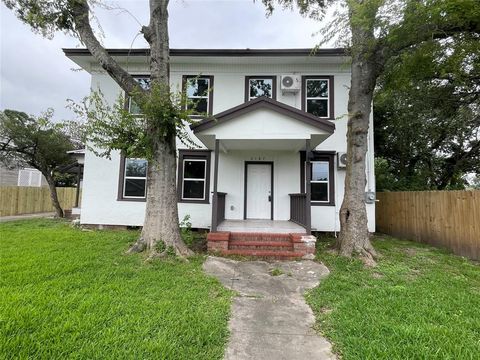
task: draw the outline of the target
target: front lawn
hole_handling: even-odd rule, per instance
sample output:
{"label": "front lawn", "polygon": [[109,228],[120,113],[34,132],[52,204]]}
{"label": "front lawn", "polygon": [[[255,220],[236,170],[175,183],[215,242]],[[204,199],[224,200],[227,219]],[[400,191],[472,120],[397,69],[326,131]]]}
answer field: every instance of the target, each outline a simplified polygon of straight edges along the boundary
{"label": "front lawn", "polygon": [[480,265],[429,246],[383,237],[375,237],[374,246],[382,256],[376,268],[365,268],[360,261],[344,259],[327,252],[328,242],[321,243],[316,257],[331,270],[331,275],[307,295],[307,300],[316,315],[318,328],[333,342],[335,351],[346,359],[478,359],[480,352]]}
{"label": "front lawn", "polygon": [[139,233],[131,231],[83,231],[71,228],[68,223],[50,220],[31,220],[0,224],[0,358],[63,359],[221,359],[228,336],[227,325],[231,296],[217,281],[204,275],[201,269],[202,257],[193,258],[188,263],[173,259],[145,263],[141,255],[123,255]]}

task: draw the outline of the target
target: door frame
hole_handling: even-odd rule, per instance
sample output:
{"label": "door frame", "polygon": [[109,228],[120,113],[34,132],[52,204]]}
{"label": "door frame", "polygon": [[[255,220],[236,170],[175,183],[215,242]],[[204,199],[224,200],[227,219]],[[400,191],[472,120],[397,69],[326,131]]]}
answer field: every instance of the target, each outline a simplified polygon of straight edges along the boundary
{"label": "door frame", "polygon": [[247,189],[248,169],[248,165],[257,165],[255,164],[264,165],[270,165],[271,169],[271,212],[270,219],[273,220],[274,208],[274,162],[272,161],[245,161],[244,180],[244,220],[248,219],[247,218]]}

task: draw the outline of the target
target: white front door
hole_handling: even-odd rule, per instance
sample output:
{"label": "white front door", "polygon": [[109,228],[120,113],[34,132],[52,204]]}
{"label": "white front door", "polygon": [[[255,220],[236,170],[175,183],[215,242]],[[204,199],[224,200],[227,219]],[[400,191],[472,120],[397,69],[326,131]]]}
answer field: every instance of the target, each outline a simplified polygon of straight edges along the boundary
{"label": "white front door", "polygon": [[272,177],[272,164],[254,163],[248,163],[246,167],[246,219],[271,219],[272,217]]}

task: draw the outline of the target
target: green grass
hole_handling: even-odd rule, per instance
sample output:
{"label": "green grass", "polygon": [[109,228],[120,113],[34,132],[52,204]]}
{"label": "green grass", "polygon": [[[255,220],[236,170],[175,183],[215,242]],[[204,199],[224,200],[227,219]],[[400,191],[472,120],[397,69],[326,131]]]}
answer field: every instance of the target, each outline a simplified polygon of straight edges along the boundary
{"label": "green grass", "polygon": [[45,359],[221,359],[228,336],[227,323],[232,295],[215,280],[204,275],[201,269],[203,258],[198,256],[187,262],[171,259],[145,262],[142,255],[123,255],[139,233],[131,231],[83,231],[71,228],[67,223],[50,220],[32,220],[0,224],[0,358]]}
{"label": "green grass", "polygon": [[330,276],[315,289],[309,292],[306,297],[316,316],[318,329],[333,342],[335,351],[346,359],[480,359],[480,266],[476,263],[421,244],[384,237],[375,237],[374,246],[382,256],[376,268],[365,268],[360,261],[341,258],[325,251],[329,244],[321,243],[316,257],[331,270]]}

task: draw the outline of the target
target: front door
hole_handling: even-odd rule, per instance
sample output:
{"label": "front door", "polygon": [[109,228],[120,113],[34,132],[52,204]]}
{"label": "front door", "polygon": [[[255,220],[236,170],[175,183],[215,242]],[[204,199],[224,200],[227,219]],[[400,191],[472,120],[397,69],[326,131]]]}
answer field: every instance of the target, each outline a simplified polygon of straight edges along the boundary
{"label": "front door", "polygon": [[246,210],[245,215],[245,219],[272,219],[273,198],[272,179],[272,173],[273,163],[246,163],[246,184],[245,206]]}

